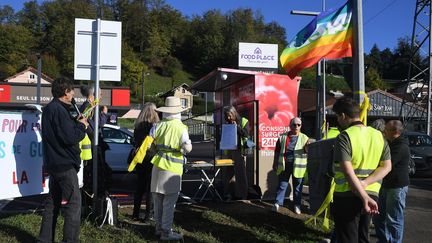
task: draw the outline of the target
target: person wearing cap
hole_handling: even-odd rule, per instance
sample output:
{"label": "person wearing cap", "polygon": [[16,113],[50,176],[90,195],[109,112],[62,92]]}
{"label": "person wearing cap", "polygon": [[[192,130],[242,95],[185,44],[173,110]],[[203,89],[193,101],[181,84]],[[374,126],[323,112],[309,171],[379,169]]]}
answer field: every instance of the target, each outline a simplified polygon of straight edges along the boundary
{"label": "person wearing cap", "polygon": [[154,204],[155,235],[160,237],[161,240],[180,240],[183,238],[182,234],[173,231],[172,227],[176,202],[181,188],[181,180],[183,172],[183,166],[185,162],[184,154],[189,153],[192,149],[191,141],[189,138],[187,127],[181,121],[181,112],[186,110],[181,105],[179,97],[168,96],[165,101],[165,106],[155,109],[159,112],[162,112],[162,118],[161,122],[152,128],[149,135],[154,138],[154,144],[156,148],[156,153],[151,162],[153,164],[151,184],[150,189],[152,193]]}
{"label": "person wearing cap", "polygon": [[290,131],[281,134],[277,142],[275,150],[275,161],[274,165],[276,172],[279,177],[279,184],[276,195],[276,201],[273,207],[273,211],[277,212],[280,206],[283,206],[289,179],[292,175],[293,186],[294,190],[294,210],[296,214],[301,214],[301,200],[303,184],[303,179],[306,172],[307,160],[306,147],[310,142],[308,136],[300,132],[302,122],[300,118],[295,117],[290,120]]}

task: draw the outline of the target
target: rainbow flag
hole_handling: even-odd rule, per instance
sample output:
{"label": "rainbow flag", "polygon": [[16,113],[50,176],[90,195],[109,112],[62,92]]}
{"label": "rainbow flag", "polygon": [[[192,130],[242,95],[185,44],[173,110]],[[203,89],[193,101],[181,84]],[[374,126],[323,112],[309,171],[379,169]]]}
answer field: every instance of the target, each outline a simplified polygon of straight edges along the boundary
{"label": "rainbow flag", "polygon": [[292,79],[303,69],[311,66],[315,64],[322,58],[333,59],[352,56],[353,37],[352,24],[352,6],[350,0],[341,7],[337,9],[331,9],[321,13],[304,28],[300,31],[284,50],[279,58],[282,66],[287,72]]}

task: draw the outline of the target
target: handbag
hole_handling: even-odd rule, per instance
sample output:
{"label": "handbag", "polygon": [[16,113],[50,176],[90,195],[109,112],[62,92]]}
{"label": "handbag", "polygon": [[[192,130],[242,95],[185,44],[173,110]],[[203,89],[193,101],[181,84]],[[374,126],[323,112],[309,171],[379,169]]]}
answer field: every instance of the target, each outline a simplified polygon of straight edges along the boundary
{"label": "handbag", "polygon": [[245,143],[244,146],[246,148],[254,148],[256,146],[254,142],[249,138],[248,138]]}

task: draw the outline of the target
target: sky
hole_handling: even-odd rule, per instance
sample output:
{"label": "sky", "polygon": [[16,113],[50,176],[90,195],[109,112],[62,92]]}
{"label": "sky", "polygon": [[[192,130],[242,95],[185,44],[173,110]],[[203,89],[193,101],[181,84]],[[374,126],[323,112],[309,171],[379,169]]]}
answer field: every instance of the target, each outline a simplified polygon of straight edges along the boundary
{"label": "sky", "polygon": [[[325,1],[325,9],[341,6],[347,0],[164,0],[170,5],[181,12],[186,16],[201,15],[207,11],[213,9],[218,9],[223,13],[240,8],[249,8],[261,12],[266,23],[274,21],[286,29],[287,41],[291,41],[298,32],[311,21],[313,17],[307,16],[294,15],[290,14],[291,10],[298,10],[320,12],[323,8],[323,1]],[[406,36],[410,37],[412,33],[413,21],[415,9],[416,1],[412,0],[363,0],[364,47],[367,54],[375,43],[381,50],[388,47],[392,50],[397,47],[397,39]],[[10,5],[17,11],[23,7],[24,0],[0,0],[0,5]]]}

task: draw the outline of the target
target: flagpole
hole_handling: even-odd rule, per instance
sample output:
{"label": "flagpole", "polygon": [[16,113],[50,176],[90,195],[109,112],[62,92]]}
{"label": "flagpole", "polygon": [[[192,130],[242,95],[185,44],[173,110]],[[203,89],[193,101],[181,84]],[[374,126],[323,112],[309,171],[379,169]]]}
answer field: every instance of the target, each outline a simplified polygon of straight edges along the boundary
{"label": "flagpole", "polygon": [[353,24],[354,38],[353,61],[353,97],[360,105],[363,100],[365,88],[364,73],[364,59],[363,36],[363,31],[362,8],[362,0],[352,0],[353,8]]}

